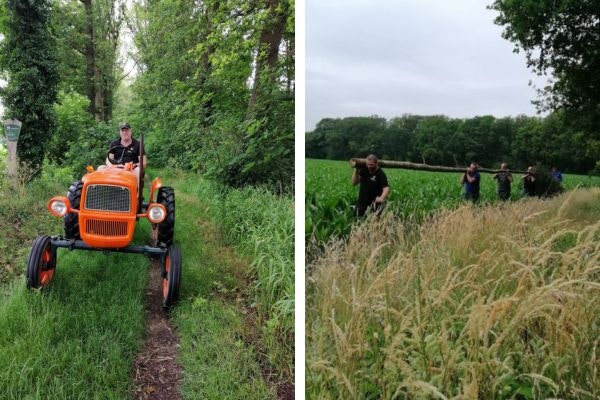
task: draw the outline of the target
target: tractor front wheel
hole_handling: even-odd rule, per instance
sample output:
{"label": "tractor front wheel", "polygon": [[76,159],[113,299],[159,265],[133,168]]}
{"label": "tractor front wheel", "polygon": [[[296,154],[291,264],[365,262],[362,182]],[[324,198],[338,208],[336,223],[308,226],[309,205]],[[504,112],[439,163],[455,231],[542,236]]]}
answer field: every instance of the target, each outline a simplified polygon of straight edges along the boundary
{"label": "tractor front wheel", "polygon": [[174,231],[175,227],[175,193],[173,188],[169,187],[161,187],[158,192],[157,197],[157,202],[163,205],[166,210],[166,216],[164,220],[158,224],[157,231],[157,239],[159,243],[164,243],[167,247],[173,244]]}
{"label": "tractor front wheel", "polygon": [[[79,222],[77,213],[67,213],[64,217],[64,221],[65,239],[80,239]],[[80,180],[72,183],[68,190],[67,197],[70,203],[71,208],[79,210],[80,206],[80,202],[83,185],[83,182]]]}
{"label": "tractor front wheel", "polygon": [[41,235],[34,242],[28,258],[27,267],[27,288],[29,289],[34,288],[35,289],[46,286],[50,283],[54,276],[56,264],[57,250],[51,246],[51,241],[49,237],[45,235]]}
{"label": "tractor front wheel", "polygon": [[162,283],[163,307],[170,308],[179,298],[182,263],[181,254],[178,248],[174,246],[170,246],[167,251],[167,252],[162,258],[161,266],[162,268]]}

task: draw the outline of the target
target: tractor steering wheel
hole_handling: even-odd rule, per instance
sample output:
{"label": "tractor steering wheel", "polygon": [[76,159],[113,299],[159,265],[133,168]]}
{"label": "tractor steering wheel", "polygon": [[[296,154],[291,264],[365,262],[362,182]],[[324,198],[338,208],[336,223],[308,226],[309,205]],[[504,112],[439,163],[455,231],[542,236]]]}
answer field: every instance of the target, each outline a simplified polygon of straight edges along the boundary
{"label": "tractor steering wheel", "polygon": [[[133,153],[131,149],[122,145],[117,145],[111,147],[108,151],[107,158],[111,164],[120,168],[124,168],[124,164],[128,163],[124,159],[125,153]],[[120,150],[118,149],[122,149],[121,156],[117,159],[115,150]],[[138,166],[138,162],[133,162],[134,168]],[[113,159],[109,158],[112,153],[115,158]]]}

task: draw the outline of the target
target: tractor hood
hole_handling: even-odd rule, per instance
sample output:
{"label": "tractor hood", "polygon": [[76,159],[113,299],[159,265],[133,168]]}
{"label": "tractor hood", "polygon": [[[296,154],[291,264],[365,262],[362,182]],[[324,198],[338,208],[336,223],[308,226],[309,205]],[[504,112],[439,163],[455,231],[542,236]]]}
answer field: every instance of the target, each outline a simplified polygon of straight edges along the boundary
{"label": "tractor hood", "polygon": [[107,168],[95,171],[85,174],[82,178],[83,183],[103,184],[121,186],[126,186],[132,188],[137,187],[138,182],[138,178],[135,172],[115,167],[107,167]]}

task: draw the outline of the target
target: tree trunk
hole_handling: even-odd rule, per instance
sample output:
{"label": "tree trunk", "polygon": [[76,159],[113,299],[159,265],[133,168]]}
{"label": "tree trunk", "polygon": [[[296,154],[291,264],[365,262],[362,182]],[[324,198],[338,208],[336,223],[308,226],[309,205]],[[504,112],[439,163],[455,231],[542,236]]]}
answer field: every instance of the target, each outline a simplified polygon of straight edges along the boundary
{"label": "tree trunk", "polygon": [[[401,161],[379,160],[378,165],[383,168],[416,170],[438,172],[465,172],[468,167],[455,167],[437,166]],[[365,166],[366,159],[356,158],[352,158],[349,162],[352,167],[361,166]],[[478,168],[478,172],[493,173],[497,173],[499,170],[484,168]],[[525,171],[510,171],[513,173],[525,173]]]}
{"label": "tree trunk", "polygon": [[246,116],[247,120],[255,110],[256,105],[260,92],[262,86],[266,86],[277,78],[277,65],[279,53],[279,49],[282,39],[289,10],[289,6],[285,4],[287,0],[266,0],[266,4],[268,8],[268,21],[260,35],[259,44],[257,51],[256,65],[253,88],[248,105]]}
{"label": "tree trunk", "polygon": [[[210,43],[208,37],[213,28],[212,16],[218,14],[219,4],[217,1],[209,7],[207,6],[203,14],[204,31],[200,39],[208,44],[202,54],[201,59],[201,71],[198,82],[200,93],[211,93],[212,91],[207,86],[207,82],[212,73],[213,67],[211,60],[211,57],[215,51],[215,47]],[[213,107],[212,94],[210,97],[203,99],[201,106],[200,124],[204,128],[208,128],[210,124],[210,120],[213,113]]]}
{"label": "tree trunk", "polygon": [[88,110],[90,114],[96,117],[97,113],[96,76],[97,71],[96,58],[94,24],[92,0],[79,0],[83,3],[85,10],[85,17],[86,22],[85,27],[85,36],[86,34],[85,48],[87,84],[87,97],[90,102]]}

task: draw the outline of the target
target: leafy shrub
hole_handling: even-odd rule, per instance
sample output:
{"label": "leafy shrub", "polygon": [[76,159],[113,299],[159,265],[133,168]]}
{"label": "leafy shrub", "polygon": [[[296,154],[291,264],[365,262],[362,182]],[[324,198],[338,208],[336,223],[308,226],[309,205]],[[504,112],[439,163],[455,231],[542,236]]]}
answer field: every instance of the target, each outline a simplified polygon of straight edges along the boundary
{"label": "leafy shrub", "polygon": [[89,100],[81,94],[74,92],[68,93],[60,92],[58,101],[55,105],[55,111],[57,119],[57,128],[48,145],[46,156],[52,162],[60,166],[65,165],[66,157],[65,149],[66,150],[81,139],[80,136],[82,132],[86,132],[93,127],[95,123],[92,116],[86,111],[89,104]]}
{"label": "leafy shrub", "polygon": [[71,143],[64,157],[64,164],[70,166],[73,171],[73,178],[79,178],[83,174],[87,165],[93,165],[94,167],[105,164],[109,143],[118,137],[118,126],[103,123],[99,123],[80,132],[79,138]]}

